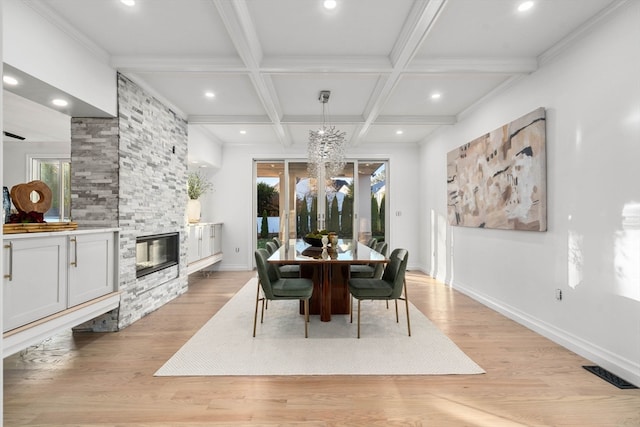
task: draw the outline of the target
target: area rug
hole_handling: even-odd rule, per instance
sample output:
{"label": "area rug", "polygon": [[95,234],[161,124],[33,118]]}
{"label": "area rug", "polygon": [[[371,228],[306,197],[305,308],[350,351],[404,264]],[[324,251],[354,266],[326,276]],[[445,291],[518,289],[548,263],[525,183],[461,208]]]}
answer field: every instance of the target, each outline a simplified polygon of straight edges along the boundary
{"label": "area rug", "polygon": [[264,323],[260,324],[259,316],[256,337],[252,337],[253,318],[257,281],[254,277],[156,372],[154,376],[241,376],[264,375],[418,375],[481,374],[485,371],[473,361],[416,308],[410,303],[411,337],[407,335],[404,302],[400,307],[400,320],[397,324],[392,301],[388,310],[384,301],[363,301],[361,315],[361,338],[357,340],[357,323],[350,323],[348,315],[333,315],[330,322],[321,322],[318,315],[310,317],[309,338],[304,339],[304,325],[297,301],[271,301],[265,313]]}

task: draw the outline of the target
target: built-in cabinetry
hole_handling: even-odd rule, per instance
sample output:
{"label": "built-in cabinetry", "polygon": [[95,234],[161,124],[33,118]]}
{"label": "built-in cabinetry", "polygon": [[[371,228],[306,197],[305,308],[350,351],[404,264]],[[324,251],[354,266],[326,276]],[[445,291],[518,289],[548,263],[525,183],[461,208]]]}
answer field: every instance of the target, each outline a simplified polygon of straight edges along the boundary
{"label": "built-in cabinetry", "polygon": [[188,263],[187,272],[189,274],[207,267],[222,260],[222,247],[221,234],[222,223],[197,223],[188,225]]}
{"label": "built-in cabinetry", "polygon": [[5,355],[7,355],[7,339],[11,338],[12,342],[8,347],[25,344],[19,337],[26,338],[24,333],[33,327],[41,333],[53,332],[52,324],[74,326],[117,307],[119,303],[117,272],[117,247],[118,233],[116,229],[92,229],[54,232],[5,235],[3,239],[3,326]]}

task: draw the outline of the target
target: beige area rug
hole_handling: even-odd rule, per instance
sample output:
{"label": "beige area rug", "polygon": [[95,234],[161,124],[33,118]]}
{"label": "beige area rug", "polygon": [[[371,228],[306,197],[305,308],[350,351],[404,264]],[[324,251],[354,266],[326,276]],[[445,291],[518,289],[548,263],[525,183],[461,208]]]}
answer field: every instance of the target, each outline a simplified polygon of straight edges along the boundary
{"label": "beige area rug", "polygon": [[333,315],[331,322],[321,322],[318,316],[311,315],[308,340],[304,338],[304,322],[298,313],[298,301],[271,301],[265,313],[264,324],[258,323],[256,338],[251,337],[257,280],[253,278],[175,354],[156,372],[154,376],[221,376],[244,375],[418,375],[481,374],[485,371],[463,353],[456,345],[410,303],[410,313],[412,336],[407,335],[404,305],[400,306],[400,322],[396,323],[393,302],[388,311],[383,301],[362,301],[361,339],[357,339],[357,324],[349,322],[349,315]]}

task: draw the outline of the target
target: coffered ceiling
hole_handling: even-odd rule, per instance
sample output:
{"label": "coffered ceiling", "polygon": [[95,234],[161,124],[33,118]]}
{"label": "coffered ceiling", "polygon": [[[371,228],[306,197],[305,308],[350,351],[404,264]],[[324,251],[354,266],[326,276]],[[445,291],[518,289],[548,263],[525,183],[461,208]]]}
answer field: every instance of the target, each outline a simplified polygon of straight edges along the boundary
{"label": "coffered ceiling", "polygon": [[[307,143],[309,129],[321,122],[320,90],[332,91],[328,107],[330,120],[346,133],[351,144],[419,142],[440,126],[453,124],[478,102],[522,76],[536,71],[568,44],[588,32],[591,25],[625,0],[534,0],[532,9],[518,13],[519,0],[338,0],[335,10],[324,9],[322,0],[137,0],[132,8],[117,0],[23,0],[113,67],[133,79],[194,124],[198,124],[224,144],[273,143],[286,147]],[[211,98],[204,96],[207,90],[216,94]]]}

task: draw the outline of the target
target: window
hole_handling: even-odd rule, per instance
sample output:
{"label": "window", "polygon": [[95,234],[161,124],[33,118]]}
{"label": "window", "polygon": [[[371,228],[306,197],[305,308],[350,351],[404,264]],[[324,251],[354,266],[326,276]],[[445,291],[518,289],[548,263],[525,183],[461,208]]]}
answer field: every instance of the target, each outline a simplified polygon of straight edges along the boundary
{"label": "window", "polygon": [[[47,184],[51,189],[52,193],[52,203],[51,207],[44,215],[45,221],[49,222],[70,221],[70,206],[71,202],[70,179],[70,159],[66,158],[31,158],[31,180],[40,180]],[[38,196],[33,192],[32,197],[36,197],[35,202]]]}

